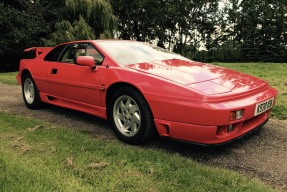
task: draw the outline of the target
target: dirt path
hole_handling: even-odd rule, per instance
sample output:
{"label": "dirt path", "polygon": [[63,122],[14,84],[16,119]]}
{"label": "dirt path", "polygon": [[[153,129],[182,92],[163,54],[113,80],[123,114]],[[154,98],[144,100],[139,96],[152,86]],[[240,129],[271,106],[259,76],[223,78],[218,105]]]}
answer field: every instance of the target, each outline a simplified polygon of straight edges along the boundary
{"label": "dirt path", "polygon": [[[172,153],[176,152],[182,155],[204,164],[216,167],[224,167],[258,179],[282,191],[287,191],[287,121],[283,121],[270,119],[263,129],[237,142],[221,147],[208,148],[196,146],[189,144],[185,144],[168,140],[156,139],[145,145],[138,147],[155,148]],[[117,140],[107,122],[98,118],[82,113],[75,111],[52,106],[41,110],[30,110],[26,108],[22,99],[21,90],[20,86],[11,86],[0,84],[0,111],[3,111],[32,118],[43,120],[50,123],[55,123],[89,133],[94,137],[105,140]]]}

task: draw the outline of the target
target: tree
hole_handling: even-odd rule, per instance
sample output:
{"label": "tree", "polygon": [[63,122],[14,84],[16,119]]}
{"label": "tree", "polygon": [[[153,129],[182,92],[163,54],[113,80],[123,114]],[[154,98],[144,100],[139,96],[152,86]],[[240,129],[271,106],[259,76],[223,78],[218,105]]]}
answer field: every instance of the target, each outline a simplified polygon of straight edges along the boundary
{"label": "tree", "polygon": [[286,25],[287,13],[287,2],[284,0],[275,1],[269,0],[264,1],[258,0],[241,1],[235,0],[229,0],[228,3],[226,15],[227,19],[225,25],[225,35],[226,39],[231,40],[236,44],[241,44],[242,61],[271,61],[276,62],[286,60],[286,34],[287,30]]}
{"label": "tree", "polygon": [[66,3],[67,8],[73,12],[75,18],[78,20],[79,16],[83,17],[86,22],[91,26],[94,31],[95,36],[96,38],[103,37],[107,37],[112,38],[116,28],[117,22],[117,18],[113,15],[113,10],[108,0],[91,0],[87,1],[79,0],[65,0],[65,5]]}
{"label": "tree", "polygon": [[[176,28],[173,36],[175,37],[175,51],[181,54],[184,54],[184,50],[186,45],[190,45],[198,49],[203,42],[208,50],[213,46],[213,37],[216,30],[216,26],[218,22],[217,19],[218,5],[218,1],[212,0],[203,0],[197,1],[183,0],[178,2],[173,3],[175,7],[173,12],[174,16],[173,17]],[[180,12],[182,14],[176,14]]]}
{"label": "tree", "polygon": [[12,71],[17,70],[19,60],[24,49],[31,46],[37,45],[41,45],[41,41],[40,38],[49,32],[49,29],[45,23],[41,14],[27,4],[24,3],[20,5],[27,8],[24,10],[19,10],[9,5],[4,4],[0,2],[0,26],[1,30],[0,35],[0,54],[1,60],[0,71]]}
{"label": "tree", "polygon": [[[45,42],[41,39],[48,39],[49,33],[56,31],[60,31],[54,27],[62,28],[69,23],[73,28],[72,39],[97,38],[113,37],[112,33],[114,32],[116,20],[108,0],[91,0],[87,1],[77,0],[56,0],[52,1],[48,0],[4,0],[0,2],[0,25],[1,29],[0,34],[0,56],[1,60],[0,71],[8,71],[17,70],[22,53],[25,48],[35,46],[43,46]],[[88,26],[83,23],[84,19],[93,29],[93,36],[89,34],[92,30]],[[46,41],[46,43],[54,44],[52,38],[50,42]],[[83,20],[79,20],[81,14],[83,19]],[[81,31],[83,26],[85,30]],[[77,21],[77,25],[73,23]],[[75,14],[70,14],[72,12]]]}
{"label": "tree", "polygon": [[136,1],[132,0],[112,0],[111,3],[116,15],[119,19],[118,34],[119,38],[124,39],[132,39],[140,41],[157,41],[161,47],[167,46],[170,49],[174,47],[176,52],[183,54],[186,52],[184,50],[186,45],[191,45],[198,48],[200,41],[210,39],[215,29],[214,26],[216,21],[215,17],[218,6],[218,2],[214,0],[202,0],[198,1],[182,0],[160,0],[156,1],[152,0],[140,0]]}
{"label": "tree", "polygon": [[84,19],[80,16],[79,21],[77,21],[72,24],[68,21],[65,21],[65,20],[55,24],[56,31],[51,34],[48,39],[42,38],[45,44],[45,46],[54,46],[61,43],[71,41],[78,40],[95,39],[94,33],[92,28],[86,23]]}

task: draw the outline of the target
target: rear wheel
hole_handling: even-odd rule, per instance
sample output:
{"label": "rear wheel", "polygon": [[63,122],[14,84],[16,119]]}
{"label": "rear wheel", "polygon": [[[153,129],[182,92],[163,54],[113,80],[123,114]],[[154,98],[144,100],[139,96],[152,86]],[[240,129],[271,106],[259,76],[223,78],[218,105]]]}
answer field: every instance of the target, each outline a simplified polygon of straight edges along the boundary
{"label": "rear wheel", "polygon": [[40,98],[39,91],[33,79],[30,74],[26,74],[23,76],[22,83],[22,92],[23,98],[27,107],[31,109],[38,109],[43,107],[44,105]]}
{"label": "rear wheel", "polygon": [[143,96],[136,90],[132,88],[128,87],[124,87],[117,90],[112,96],[111,101],[109,107],[109,118],[112,122],[113,128],[116,135],[123,141],[127,143],[133,144],[137,144],[142,143],[152,138],[155,134],[155,130],[154,126],[153,117],[147,102]]}

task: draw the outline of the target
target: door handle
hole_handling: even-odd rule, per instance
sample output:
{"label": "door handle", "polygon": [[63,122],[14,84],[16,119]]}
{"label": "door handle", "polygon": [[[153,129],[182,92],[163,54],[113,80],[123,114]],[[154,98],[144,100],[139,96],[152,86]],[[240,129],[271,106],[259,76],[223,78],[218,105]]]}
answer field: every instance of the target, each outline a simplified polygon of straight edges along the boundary
{"label": "door handle", "polygon": [[51,71],[51,74],[57,74],[57,69],[53,68]]}

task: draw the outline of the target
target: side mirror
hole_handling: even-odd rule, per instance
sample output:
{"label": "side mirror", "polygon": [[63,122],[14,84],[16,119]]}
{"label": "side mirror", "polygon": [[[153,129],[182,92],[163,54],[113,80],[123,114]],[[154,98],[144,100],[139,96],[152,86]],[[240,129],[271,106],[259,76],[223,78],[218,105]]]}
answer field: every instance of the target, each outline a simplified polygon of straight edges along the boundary
{"label": "side mirror", "polygon": [[86,66],[92,67],[90,68],[94,70],[95,70],[96,67],[94,63],[94,58],[91,56],[79,56],[75,58],[75,63],[79,65]]}

